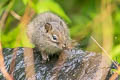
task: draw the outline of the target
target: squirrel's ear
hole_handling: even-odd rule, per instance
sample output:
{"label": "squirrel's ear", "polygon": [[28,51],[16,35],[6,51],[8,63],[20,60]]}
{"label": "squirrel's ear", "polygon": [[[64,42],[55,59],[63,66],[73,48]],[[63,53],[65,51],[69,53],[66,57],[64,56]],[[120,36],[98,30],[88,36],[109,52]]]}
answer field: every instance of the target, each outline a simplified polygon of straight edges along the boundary
{"label": "squirrel's ear", "polygon": [[60,20],[60,25],[63,26],[62,20],[61,22]]}
{"label": "squirrel's ear", "polygon": [[45,29],[47,33],[48,32],[52,30],[52,25],[50,23],[46,23],[45,25]]}

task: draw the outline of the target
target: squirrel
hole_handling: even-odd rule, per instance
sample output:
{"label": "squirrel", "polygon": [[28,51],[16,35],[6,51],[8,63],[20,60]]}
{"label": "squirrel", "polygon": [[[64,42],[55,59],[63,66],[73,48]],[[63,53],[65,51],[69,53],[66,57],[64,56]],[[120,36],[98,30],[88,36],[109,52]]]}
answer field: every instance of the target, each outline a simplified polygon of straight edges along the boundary
{"label": "squirrel", "polygon": [[58,16],[50,12],[46,12],[39,14],[37,17],[32,20],[33,21],[29,23],[27,27],[27,34],[30,40],[41,53],[42,57],[42,58],[44,61],[49,60],[49,59],[48,55],[57,53],[62,51],[63,50],[68,48],[71,47],[71,41],[72,41],[70,37],[68,28],[66,23]]}

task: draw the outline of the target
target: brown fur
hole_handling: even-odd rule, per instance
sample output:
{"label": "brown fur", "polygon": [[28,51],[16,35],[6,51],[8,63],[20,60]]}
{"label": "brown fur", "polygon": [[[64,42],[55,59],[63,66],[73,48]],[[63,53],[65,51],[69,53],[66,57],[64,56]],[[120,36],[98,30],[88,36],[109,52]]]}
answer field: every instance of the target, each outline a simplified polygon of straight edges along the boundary
{"label": "brown fur", "polygon": [[[42,13],[39,15],[34,19],[33,20],[28,26],[27,31],[27,33],[31,41],[38,49],[38,50],[42,52],[43,57],[45,57],[45,55],[47,56],[49,54],[53,54],[55,53],[63,50],[63,45],[64,47],[64,48],[68,48],[70,46],[71,40],[69,36],[69,33],[68,28],[64,21],[61,18],[54,14],[50,12],[44,12],[46,13]],[[54,40],[52,40],[53,37],[51,36],[56,35],[57,37],[57,39],[55,43]],[[46,24],[46,28],[45,26]],[[47,24],[48,23],[50,24]],[[52,27],[49,27],[50,26]]]}

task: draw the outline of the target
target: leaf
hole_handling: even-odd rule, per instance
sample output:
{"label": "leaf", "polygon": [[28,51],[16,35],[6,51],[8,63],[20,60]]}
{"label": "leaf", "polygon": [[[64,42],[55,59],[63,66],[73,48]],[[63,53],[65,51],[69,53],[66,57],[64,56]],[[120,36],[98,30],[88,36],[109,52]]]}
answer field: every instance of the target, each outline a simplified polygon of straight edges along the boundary
{"label": "leaf", "polygon": [[25,5],[27,4],[29,0],[22,0]]}
{"label": "leaf", "polygon": [[40,1],[36,4],[35,4],[31,2],[31,5],[38,14],[44,12],[48,11],[52,11],[52,12],[57,14],[67,21],[69,24],[71,21],[68,16],[67,16],[63,10],[60,6],[59,4],[52,0],[43,0],[45,1]]}
{"label": "leaf", "polygon": [[21,29],[21,26],[19,26],[17,27],[7,34],[5,35],[6,34],[2,34],[2,43],[3,45],[4,43],[3,48],[9,48],[7,47],[11,48],[22,47],[29,47],[33,48],[34,46],[35,45],[31,44],[27,37],[25,29]]}
{"label": "leaf", "polygon": [[111,73],[115,73],[117,70],[118,69],[111,69]]}
{"label": "leaf", "polygon": [[111,55],[113,59],[119,63],[120,63],[120,45],[117,45],[116,48],[115,46],[111,52]]}

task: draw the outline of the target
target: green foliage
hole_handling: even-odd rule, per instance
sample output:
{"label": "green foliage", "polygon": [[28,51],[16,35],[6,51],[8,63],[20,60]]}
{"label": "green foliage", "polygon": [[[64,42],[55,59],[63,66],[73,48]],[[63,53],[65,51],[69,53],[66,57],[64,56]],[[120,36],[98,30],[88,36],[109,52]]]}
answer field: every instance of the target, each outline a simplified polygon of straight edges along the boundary
{"label": "green foliage", "polygon": [[120,45],[118,45],[114,47],[111,52],[111,55],[113,59],[114,60],[118,62],[120,65]]}
{"label": "green foliage", "polygon": [[120,9],[118,8],[117,8],[113,15],[113,22],[115,26],[114,29],[114,44],[115,46],[120,44]]}
{"label": "green foliage", "polygon": [[11,30],[13,31],[8,33],[10,34],[3,34],[3,32],[1,38],[2,36],[2,44],[4,44],[3,47],[13,47],[13,44],[15,44],[16,38],[19,32],[19,27],[15,28],[17,29]]}
{"label": "green foliage", "polygon": [[[1,13],[5,10],[9,8],[7,6],[9,6],[10,3],[14,3],[10,6],[12,6],[9,12],[13,10],[14,11],[18,13],[16,14],[23,15],[24,13],[24,9],[26,8],[27,4],[31,4],[29,5],[34,9],[37,14],[47,11],[51,11],[57,14],[67,21],[69,24],[70,20],[66,14],[65,14],[63,10],[58,3],[52,0],[50,0],[38,1],[38,0],[31,2],[29,0],[25,0],[19,1],[21,0],[15,0],[15,3],[14,0],[11,0],[14,2],[11,2],[6,6],[1,6],[0,7],[1,8],[2,8],[0,12]],[[19,27],[22,27],[18,25],[20,24],[16,24],[14,25],[11,23],[15,21],[15,19],[13,17],[9,16],[8,17],[6,21],[5,28],[5,29],[2,33],[2,37],[1,35],[2,40],[2,44],[5,44],[1,47],[5,48],[6,47],[12,48],[17,47],[34,47],[29,41],[27,38],[25,30],[23,30],[23,28],[21,33],[21,28]],[[12,29],[10,29],[14,26],[16,25],[16,27]],[[5,4],[7,2],[3,1],[5,2],[1,2]],[[21,38],[18,38],[19,37]]]}
{"label": "green foliage", "polygon": [[[87,25],[90,21],[86,16],[81,16],[83,15],[79,16],[75,16],[74,15],[73,20],[77,23],[73,25],[70,29],[71,36],[74,37],[75,35],[75,33],[81,34],[82,31],[86,29]],[[85,32],[84,34],[86,34]]]}
{"label": "green foliage", "polygon": [[0,37],[2,37],[2,44],[6,44],[2,46],[7,48],[8,47],[12,48],[19,47],[33,47],[35,46],[31,44],[28,39],[26,35],[26,31],[23,27],[21,31],[21,29],[22,26],[19,25],[19,26],[15,28],[10,32],[8,34],[4,34]]}
{"label": "green foliage", "polygon": [[29,0],[22,0],[25,5],[27,4]]}
{"label": "green foliage", "polygon": [[59,4],[52,0],[43,0],[45,1],[40,1],[37,3],[36,4],[32,3],[31,4],[31,5],[38,14],[46,11],[51,11],[57,14],[62,17],[62,18],[66,20],[66,22],[70,23],[71,21],[70,20],[63,10],[60,6]]}
{"label": "green foliage", "polygon": [[111,69],[111,73],[118,73],[120,76],[120,71],[115,69]]}

